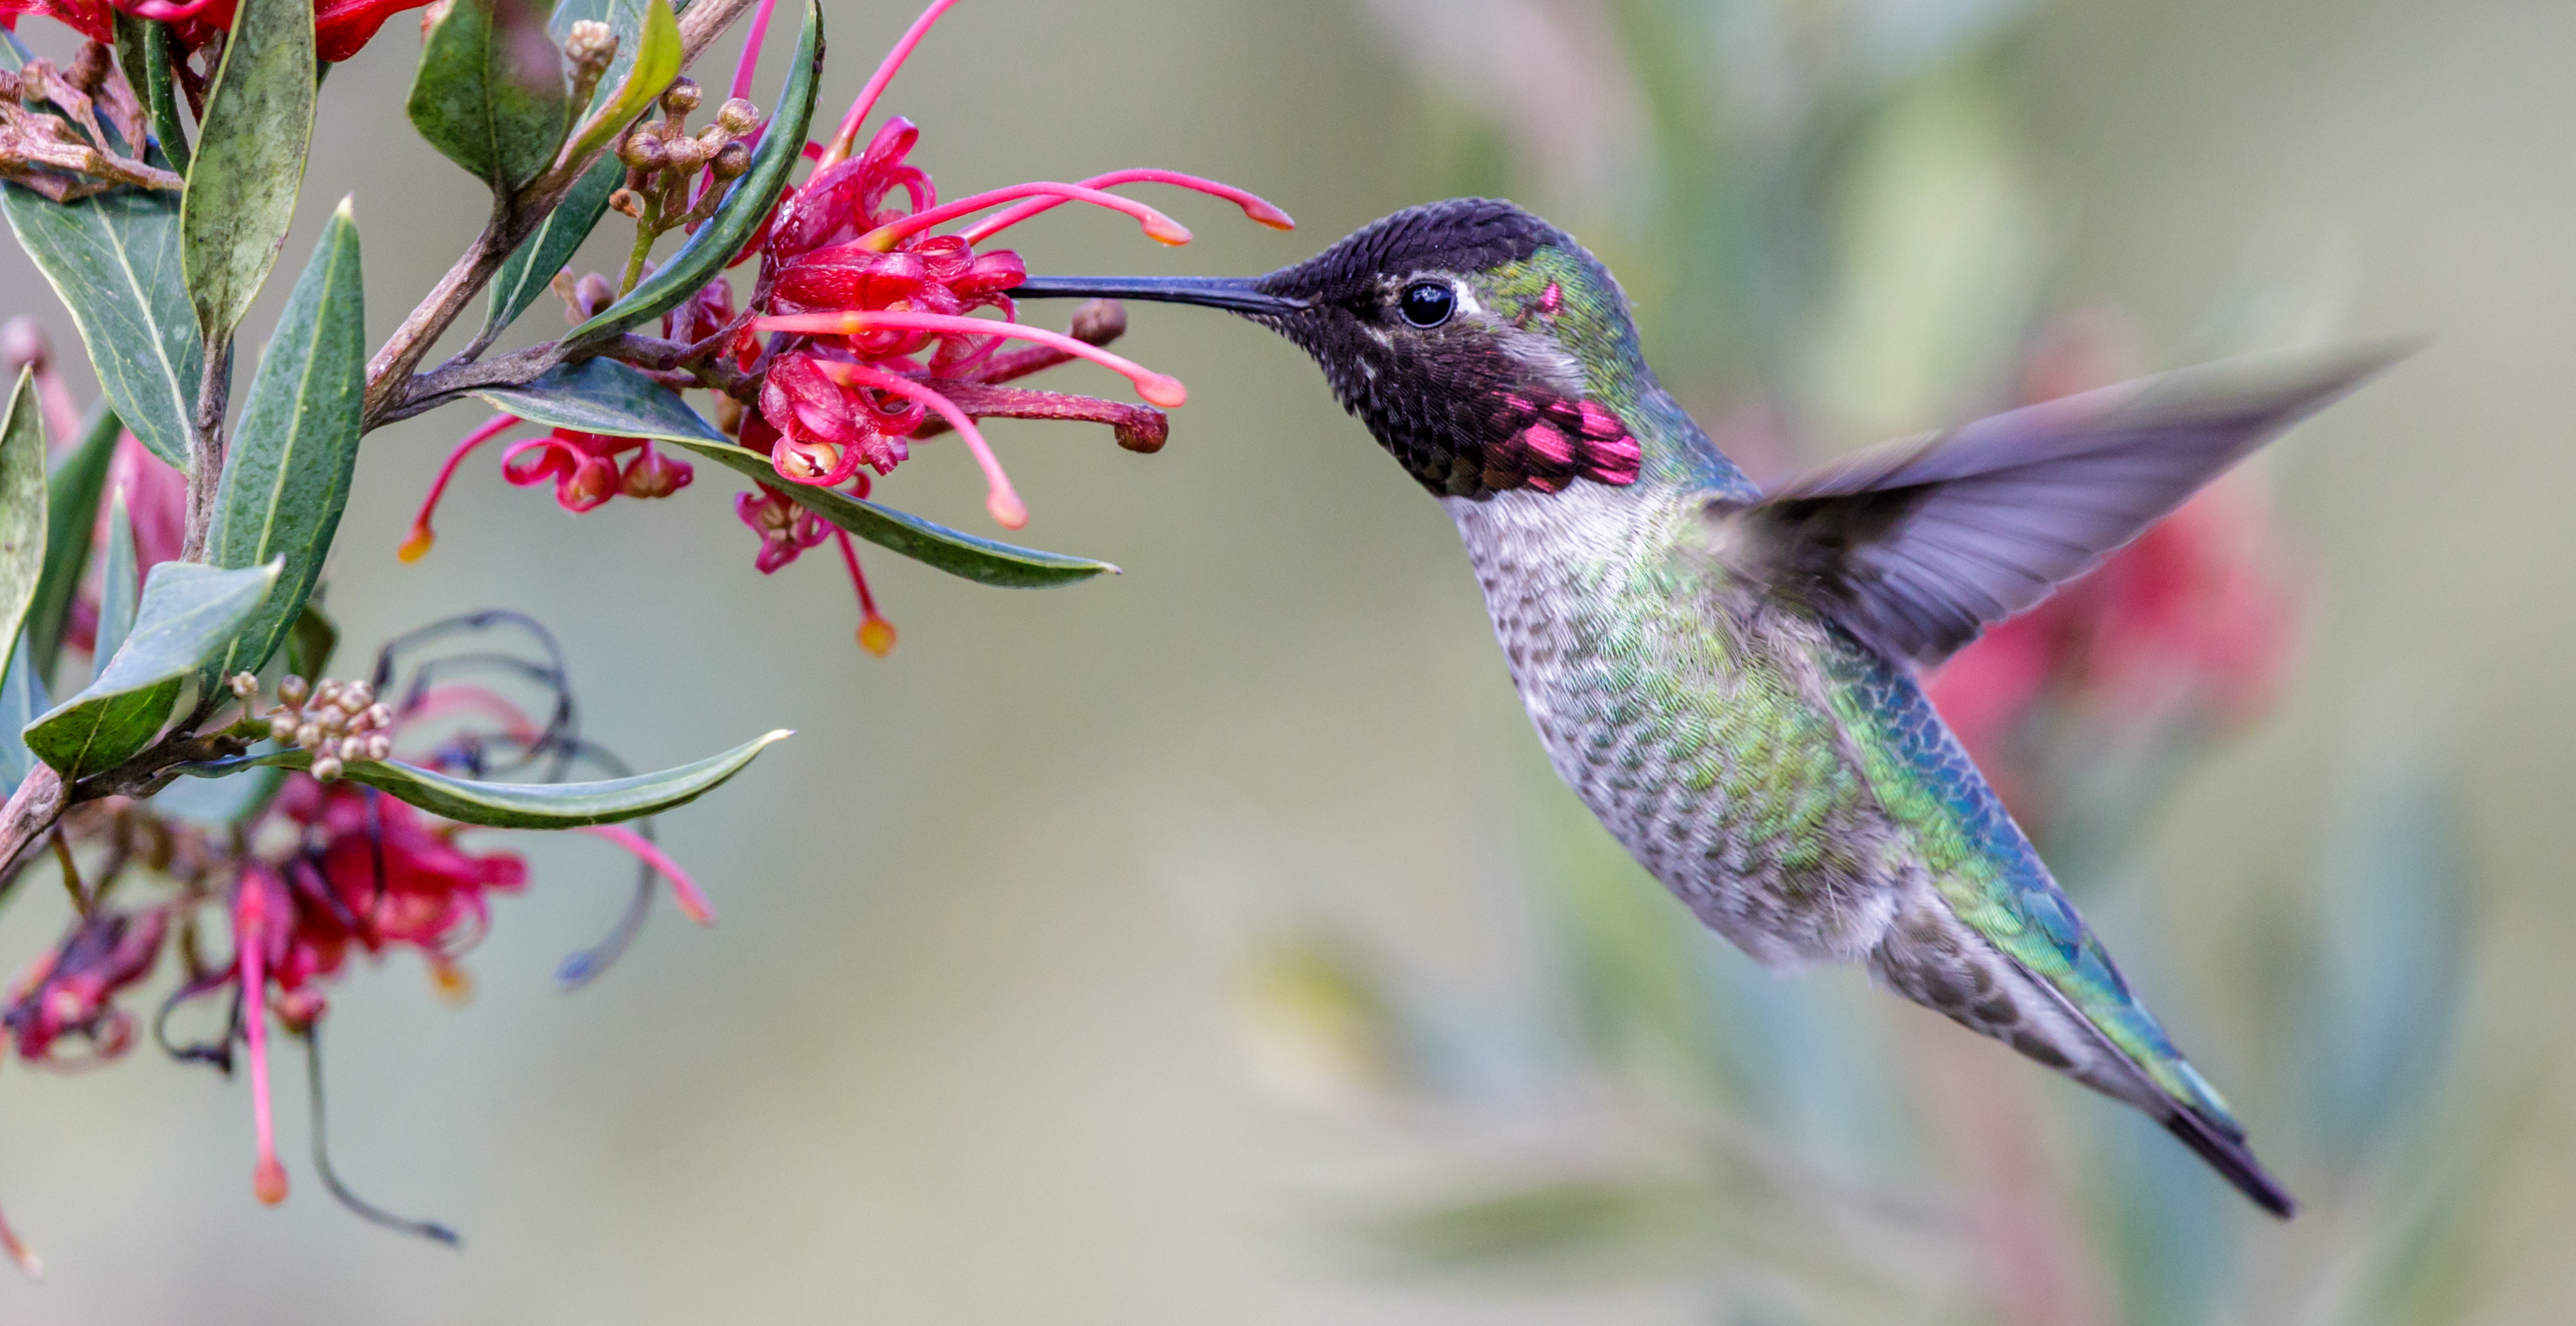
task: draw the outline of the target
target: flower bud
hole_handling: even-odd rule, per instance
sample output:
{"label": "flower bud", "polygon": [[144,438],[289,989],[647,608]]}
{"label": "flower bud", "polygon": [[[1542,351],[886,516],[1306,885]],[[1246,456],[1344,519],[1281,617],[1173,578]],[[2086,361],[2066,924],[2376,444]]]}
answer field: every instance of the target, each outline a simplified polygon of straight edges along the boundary
{"label": "flower bud", "polygon": [[362,761],[367,758],[368,743],[366,737],[355,735],[342,738],[337,744],[336,753],[344,762],[353,763]]}
{"label": "flower bud", "polygon": [[228,682],[230,689],[237,698],[247,701],[255,696],[258,690],[258,683],[255,675],[246,671],[233,675]]}
{"label": "flower bud", "polygon": [[77,89],[95,96],[106,80],[115,62],[114,51],[104,43],[93,40],[84,44],[67,71],[68,81]]}
{"label": "flower bud", "polygon": [[617,297],[617,288],[605,275],[587,272],[574,283],[572,312],[575,322],[584,321],[609,307]]}
{"label": "flower bud", "polygon": [[684,115],[695,109],[702,103],[702,92],[700,86],[692,79],[682,77],[675,80],[663,93],[660,100],[665,110],[676,115]]}
{"label": "flower bud", "polygon": [[632,189],[620,188],[611,195],[608,205],[614,210],[631,218],[640,218],[643,210],[643,201],[641,195]]}
{"label": "flower bud", "polygon": [[390,736],[380,733],[367,737],[365,758],[369,760],[380,761],[390,758],[394,746]]}
{"label": "flower bud", "polygon": [[714,149],[698,138],[683,136],[672,140],[663,147],[668,168],[684,173],[693,172],[705,165],[715,154]]}
{"label": "flower bud", "polygon": [[343,762],[335,756],[325,755],[313,760],[310,769],[311,775],[320,781],[329,782],[336,780],[344,770]]}
{"label": "flower bud", "polygon": [[270,718],[269,734],[271,739],[281,744],[293,744],[298,726],[294,718],[281,714]]}
{"label": "flower bud", "polygon": [[719,393],[714,397],[715,421],[720,429],[729,436],[739,437],[745,410],[743,403],[732,396]]}
{"label": "flower bud", "polygon": [[279,700],[289,708],[300,708],[309,695],[308,683],[302,677],[287,675],[280,680],[277,689]]}
{"label": "flower bud", "polygon": [[714,175],[719,181],[730,181],[746,173],[751,163],[752,153],[748,146],[739,142],[731,142],[716,151],[711,164]]}
{"label": "flower bud", "polygon": [[661,168],[665,163],[666,157],[665,144],[661,138],[647,129],[639,128],[622,138],[617,149],[618,158],[632,169],[649,172]]}
{"label": "flower bud", "polygon": [[737,136],[746,134],[759,125],[760,115],[757,107],[747,99],[736,97],[727,100],[717,111],[716,124],[727,134]]}
{"label": "flower bud", "polygon": [[393,713],[389,706],[379,702],[370,705],[362,715],[362,726],[368,729],[377,730],[389,727],[393,720]]}
{"label": "flower bud", "polygon": [[294,732],[294,744],[308,750],[318,748],[322,743],[324,735],[322,728],[317,723],[307,722],[297,727]]}
{"label": "flower bud", "polygon": [[375,702],[371,683],[363,680],[352,680],[343,684],[341,705],[353,714],[363,710]]}
{"label": "flower bud", "polygon": [[608,23],[595,20],[581,20],[571,25],[564,43],[564,53],[570,63],[584,71],[604,71],[614,58],[619,42]]}

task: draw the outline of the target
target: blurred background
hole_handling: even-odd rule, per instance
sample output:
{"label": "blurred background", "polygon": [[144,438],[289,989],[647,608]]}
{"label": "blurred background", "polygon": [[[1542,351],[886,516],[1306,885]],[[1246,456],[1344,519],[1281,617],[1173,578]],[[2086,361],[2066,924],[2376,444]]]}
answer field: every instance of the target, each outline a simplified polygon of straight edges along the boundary
{"label": "blurred background", "polygon": [[[1530,738],[1449,524],[1334,406],[1302,355],[1217,313],[1141,308],[1122,351],[1193,384],[1162,455],[1122,453],[1103,430],[998,422],[990,430],[1036,515],[1023,541],[1118,561],[1124,577],[1053,592],[991,591],[880,554],[869,570],[903,643],[882,663],[857,650],[846,583],[822,555],[763,579],[714,468],[677,499],[572,516],[469,465],[420,564],[392,556],[448,443],[482,416],[461,405],[372,435],[329,586],[349,651],[444,614],[498,605],[537,614],[565,639],[591,734],[650,767],[791,725],[800,735],[662,829],[723,917],[701,933],[662,908],[621,967],[573,998],[549,974],[611,922],[631,877],[603,846],[522,839],[536,882],[501,905],[466,1008],[442,1004],[416,962],[358,974],[334,996],[331,1133],[342,1174],[376,1202],[458,1225],[461,1254],[363,1225],[310,1183],[293,1070],[281,1088],[294,1200],[253,1202],[247,1090],[148,1052],[97,1076],[0,1075],[0,1201],[52,1268],[41,1285],[0,1276],[0,1318],[26,1322],[651,1321],[2372,1323],[2563,1321],[2576,1168],[2575,897],[2562,865],[2576,624],[2566,422],[2576,401],[2574,9],[2530,0],[1336,0],[1332,3],[974,0],[947,18],[882,103],[925,127],[915,158],[949,193],[1144,164],[1210,173],[1265,193],[1302,222],[1283,236],[1181,200],[1200,241],[1175,253],[1069,208],[1017,233],[1034,271],[1268,271],[1396,207],[1463,192],[1505,193],[1572,229],[1622,276],[1663,379],[1757,473],[2120,376],[2251,349],[2421,334],[2430,348],[2266,454],[2090,585],[1952,665],[1939,695],[2139,986],[2310,1207],[2289,1227],[2255,1216],[2152,1128],[1839,972],[1774,979],[1695,928],[1588,820]],[[327,86],[293,263],[341,193],[355,192],[379,338],[480,225],[481,196],[402,122],[413,44],[402,20]],[[973,466],[935,443],[878,490],[897,505],[984,530]],[[913,8],[835,0],[828,104],[847,100]],[[0,921],[0,964],[22,963],[64,924],[60,892],[23,889]],[[76,344],[48,289],[9,247],[0,292]]]}

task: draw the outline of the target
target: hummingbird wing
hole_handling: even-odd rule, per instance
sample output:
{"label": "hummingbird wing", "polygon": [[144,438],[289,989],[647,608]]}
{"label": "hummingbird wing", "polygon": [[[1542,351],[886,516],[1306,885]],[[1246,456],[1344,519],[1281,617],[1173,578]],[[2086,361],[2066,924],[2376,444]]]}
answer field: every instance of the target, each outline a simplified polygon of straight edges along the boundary
{"label": "hummingbird wing", "polygon": [[1720,522],[1739,522],[1752,537],[1737,542],[1776,590],[1805,602],[1895,657],[1929,667],[1970,641],[1988,625],[2035,606],[2058,585],[2085,573],[2246,455],[2408,352],[2412,347],[2282,359],[2242,360],[2180,371],[2015,410],[1944,433],[1875,446],[1802,477],[1750,504],[1721,508]]}

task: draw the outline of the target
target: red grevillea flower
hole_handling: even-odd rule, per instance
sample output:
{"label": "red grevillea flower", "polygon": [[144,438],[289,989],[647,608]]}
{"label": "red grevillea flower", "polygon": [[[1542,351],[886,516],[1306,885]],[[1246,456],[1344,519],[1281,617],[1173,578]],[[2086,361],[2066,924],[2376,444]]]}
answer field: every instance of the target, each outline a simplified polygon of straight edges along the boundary
{"label": "red grevillea flower", "polygon": [[[231,28],[238,0],[188,0],[182,3],[151,0],[0,0],[0,24],[14,26],[15,17],[24,14],[53,18],[100,42],[114,43],[114,13],[120,10],[147,19],[168,22],[182,45],[192,50]],[[427,5],[433,0],[315,0],[316,54],[322,62],[345,62],[367,44],[391,15]]]}
{"label": "red grevillea flower", "polygon": [[[119,1056],[132,1044],[133,1016],[111,1003],[119,993],[148,977],[157,961],[167,928],[167,913],[158,907],[132,913],[100,909],[76,920],[65,938],[23,973],[9,991],[0,1023],[5,1025],[19,1057],[31,1063],[101,1062]],[[55,1054],[57,1043],[68,1036],[87,1042],[89,1053],[82,1061],[67,1061]]]}
{"label": "red grevillea flower", "polygon": [[[552,482],[557,504],[576,515],[593,509],[620,495],[643,499],[665,498],[692,483],[695,469],[686,462],[663,455],[648,439],[602,435],[556,427],[543,437],[516,443],[503,453],[502,476],[516,486],[532,486]],[[459,466],[475,449],[526,421],[503,413],[467,435],[452,451],[417,511],[411,532],[397,554],[405,562],[417,561],[435,545],[434,514]],[[629,460],[618,460],[628,452],[637,453]]]}

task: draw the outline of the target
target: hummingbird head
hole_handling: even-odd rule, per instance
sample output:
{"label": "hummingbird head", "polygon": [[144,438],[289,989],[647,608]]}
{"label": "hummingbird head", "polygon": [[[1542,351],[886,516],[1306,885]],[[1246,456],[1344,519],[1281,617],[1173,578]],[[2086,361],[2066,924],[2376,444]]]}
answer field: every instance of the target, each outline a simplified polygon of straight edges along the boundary
{"label": "hummingbird head", "polygon": [[1654,385],[1639,353],[1624,296],[1603,266],[1561,230],[1505,201],[1458,198],[1411,208],[1370,223],[1308,261],[1255,278],[1131,278],[1031,277],[1012,295],[1114,297],[1197,304],[1236,311],[1286,336],[1315,358],[1339,400],[1412,476],[1435,495],[1480,499],[1515,488],[1554,493],[1576,482],[1634,484],[1641,467],[1641,449],[1625,417]]}

